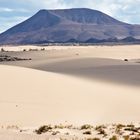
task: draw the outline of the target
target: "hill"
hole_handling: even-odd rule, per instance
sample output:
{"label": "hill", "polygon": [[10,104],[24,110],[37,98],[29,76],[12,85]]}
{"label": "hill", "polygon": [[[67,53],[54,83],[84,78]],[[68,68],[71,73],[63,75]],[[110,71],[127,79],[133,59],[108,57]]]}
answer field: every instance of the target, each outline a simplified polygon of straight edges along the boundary
{"label": "hill", "polygon": [[27,20],[11,28],[5,32],[1,34],[0,35],[0,44],[35,44],[50,43],[48,42],[55,43],[76,42],[84,42],[93,43],[95,40],[95,43],[115,41],[116,40],[122,40],[122,42],[129,42],[130,40],[135,42],[136,41],[134,40],[139,41],[140,37],[140,25],[133,25],[122,22],[115,19],[99,11],[90,9],[82,8],[77,8],[73,9],[51,10],[41,10]]}

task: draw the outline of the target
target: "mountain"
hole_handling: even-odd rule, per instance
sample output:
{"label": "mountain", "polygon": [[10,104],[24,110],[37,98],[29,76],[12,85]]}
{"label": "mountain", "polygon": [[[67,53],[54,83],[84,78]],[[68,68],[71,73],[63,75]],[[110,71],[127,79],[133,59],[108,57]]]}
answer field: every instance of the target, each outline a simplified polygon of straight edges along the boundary
{"label": "mountain", "polygon": [[38,12],[33,16],[27,20],[13,27],[0,35],[0,44],[35,44],[35,43],[39,44],[53,42],[57,43],[70,42],[85,42],[92,43],[95,41],[96,43],[100,42],[100,40],[104,41],[117,40],[122,40],[125,42],[129,41],[130,39],[135,41],[135,39],[140,39],[140,25],[133,25],[122,22],[115,19],[99,11],[90,9],[82,8],[74,8],[76,9],[48,10],[41,10]]}

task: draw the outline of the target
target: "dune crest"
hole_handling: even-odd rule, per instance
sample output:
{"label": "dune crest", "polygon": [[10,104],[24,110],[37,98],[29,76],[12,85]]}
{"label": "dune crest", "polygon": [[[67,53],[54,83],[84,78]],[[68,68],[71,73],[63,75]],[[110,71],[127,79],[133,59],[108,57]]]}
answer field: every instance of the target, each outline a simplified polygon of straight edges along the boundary
{"label": "dune crest", "polygon": [[46,123],[53,123],[51,124],[59,123],[67,121],[70,123],[76,124],[93,123],[91,124],[101,123],[124,122],[139,121],[140,113],[138,112],[136,107],[139,106],[139,100],[140,96],[139,92],[139,88],[123,86],[107,83],[100,81],[92,81],[70,76],[64,75],[24,68],[10,66],[6,66],[0,65],[0,75],[1,79],[0,83],[1,87],[0,102],[0,109],[3,113],[1,114],[0,121],[1,124],[16,124],[22,126],[37,126]]}

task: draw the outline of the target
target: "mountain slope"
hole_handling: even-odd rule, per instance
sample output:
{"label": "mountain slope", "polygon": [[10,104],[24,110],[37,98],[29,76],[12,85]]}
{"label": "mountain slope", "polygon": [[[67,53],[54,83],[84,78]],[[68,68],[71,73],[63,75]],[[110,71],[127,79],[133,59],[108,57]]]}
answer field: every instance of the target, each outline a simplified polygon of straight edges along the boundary
{"label": "mountain slope", "polygon": [[35,43],[56,42],[69,42],[69,40],[76,40],[76,42],[85,42],[88,40],[93,39],[97,40],[96,39],[100,40],[114,38],[122,39],[130,36],[139,39],[140,37],[140,26],[138,25],[132,25],[125,23],[119,21],[99,11],[83,8],[78,8],[74,9],[54,10],[41,10],[33,16],[27,20],[17,25],[12,28],[1,34],[0,35],[0,44],[31,44]]}

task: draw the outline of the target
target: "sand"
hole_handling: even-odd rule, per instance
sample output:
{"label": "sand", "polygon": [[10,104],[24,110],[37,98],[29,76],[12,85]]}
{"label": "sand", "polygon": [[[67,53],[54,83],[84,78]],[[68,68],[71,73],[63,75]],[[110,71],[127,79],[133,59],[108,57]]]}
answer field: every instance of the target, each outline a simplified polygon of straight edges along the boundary
{"label": "sand", "polygon": [[[9,62],[3,63],[2,64],[26,67],[40,70],[53,72],[58,73],[75,76],[76,77],[81,77],[93,80],[98,79],[96,80],[101,80],[105,82],[115,83],[118,84],[127,85],[140,86],[140,77],[139,73],[140,67],[140,63],[137,63],[140,57],[140,46],[136,45],[129,46],[124,46],[87,46],[83,47],[79,46],[77,47],[59,46],[55,47],[57,46],[45,47],[46,51],[33,51],[21,52],[23,51],[15,52],[8,52],[0,53],[0,54],[14,56],[21,58],[32,59],[32,61]],[[20,48],[27,47],[27,51],[30,48],[37,47],[35,46],[21,46],[22,47]],[[130,62],[125,62],[124,59],[128,59],[129,61]]]}
{"label": "sand", "polygon": [[6,54],[12,56],[18,56],[26,58],[31,57],[32,61],[12,62],[5,62],[0,65],[0,107],[1,112],[0,122],[1,126],[16,125],[22,127],[34,127],[46,124],[54,124],[65,123],[77,125],[81,125],[87,123],[96,125],[99,124],[124,123],[139,122],[140,112],[138,108],[140,104],[139,102],[140,96],[140,77],[139,73],[140,67],[140,63],[122,61],[126,58],[131,60],[140,58],[140,46],[132,46],[96,47],[86,47],[74,48],[73,47],[65,48],[61,47],[58,49],[53,46],[51,50],[50,46],[47,51],[14,52],[2,52],[1,54]]}

